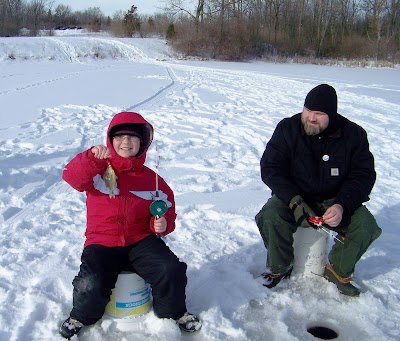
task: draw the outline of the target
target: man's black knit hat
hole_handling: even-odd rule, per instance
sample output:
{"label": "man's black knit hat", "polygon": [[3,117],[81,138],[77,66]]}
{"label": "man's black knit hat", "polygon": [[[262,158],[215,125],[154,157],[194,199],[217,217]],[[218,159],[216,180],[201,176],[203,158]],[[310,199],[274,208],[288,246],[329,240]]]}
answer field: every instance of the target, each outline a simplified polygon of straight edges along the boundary
{"label": "man's black knit hat", "polygon": [[320,111],[326,113],[329,117],[331,122],[333,121],[337,113],[337,95],[335,89],[331,86],[327,84],[321,84],[311,90],[307,95],[305,99],[304,106],[308,109],[314,111]]}

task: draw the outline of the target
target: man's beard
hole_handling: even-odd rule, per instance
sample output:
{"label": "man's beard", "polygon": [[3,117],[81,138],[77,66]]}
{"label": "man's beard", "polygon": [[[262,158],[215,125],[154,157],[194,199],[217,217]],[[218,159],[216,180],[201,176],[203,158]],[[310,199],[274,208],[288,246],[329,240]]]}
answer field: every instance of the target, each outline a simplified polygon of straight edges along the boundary
{"label": "man's beard", "polygon": [[317,135],[323,132],[323,130],[319,124],[315,125],[315,124],[313,125],[309,124],[309,121],[304,119],[302,115],[301,120],[303,124],[304,130],[307,135],[312,136]]}
{"label": "man's beard", "polygon": [[312,136],[320,134],[322,131],[322,129],[318,126],[311,126],[306,123],[304,125],[303,123],[305,133],[310,136]]}

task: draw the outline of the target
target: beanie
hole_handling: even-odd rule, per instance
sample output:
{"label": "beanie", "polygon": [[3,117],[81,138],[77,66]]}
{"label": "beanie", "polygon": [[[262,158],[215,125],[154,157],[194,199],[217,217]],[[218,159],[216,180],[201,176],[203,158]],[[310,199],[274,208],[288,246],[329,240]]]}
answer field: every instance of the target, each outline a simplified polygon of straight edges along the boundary
{"label": "beanie", "polygon": [[129,135],[136,136],[140,138],[141,138],[141,130],[139,126],[135,124],[120,124],[122,125],[117,125],[112,128],[110,132],[110,137],[113,137],[117,135]]}
{"label": "beanie", "polygon": [[334,123],[333,122],[337,113],[337,95],[335,89],[331,86],[327,84],[320,84],[311,90],[307,95],[305,99],[304,106],[308,109],[314,111],[320,111],[326,113],[329,117],[330,123]]}

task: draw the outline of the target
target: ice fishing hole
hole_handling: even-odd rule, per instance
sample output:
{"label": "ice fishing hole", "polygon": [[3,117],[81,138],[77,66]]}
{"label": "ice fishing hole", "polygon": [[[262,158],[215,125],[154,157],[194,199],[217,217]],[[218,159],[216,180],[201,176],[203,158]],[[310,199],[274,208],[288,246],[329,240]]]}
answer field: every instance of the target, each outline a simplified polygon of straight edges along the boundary
{"label": "ice fishing hole", "polygon": [[317,338],[325,340],[330,340],[334,339],[338,337],[338,333],[337,333],[333,330],[329,328],[320,326],[313,326],[315,327],[311,327],[307,328],[307,331],[312,335]]}

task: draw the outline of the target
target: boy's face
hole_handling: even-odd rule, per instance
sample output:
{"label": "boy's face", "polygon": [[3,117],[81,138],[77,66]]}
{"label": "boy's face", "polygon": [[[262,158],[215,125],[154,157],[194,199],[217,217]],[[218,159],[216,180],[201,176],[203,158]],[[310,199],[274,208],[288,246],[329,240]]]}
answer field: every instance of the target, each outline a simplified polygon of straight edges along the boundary
{"label": "boy's face", "polygon": [[112,140],[114,149],[119,156],[127,158],[132,156],[136,156],[139,151],[140,145],[140,141],[139,137],[130,135],[116,135],[118,136],[114,136]]}

